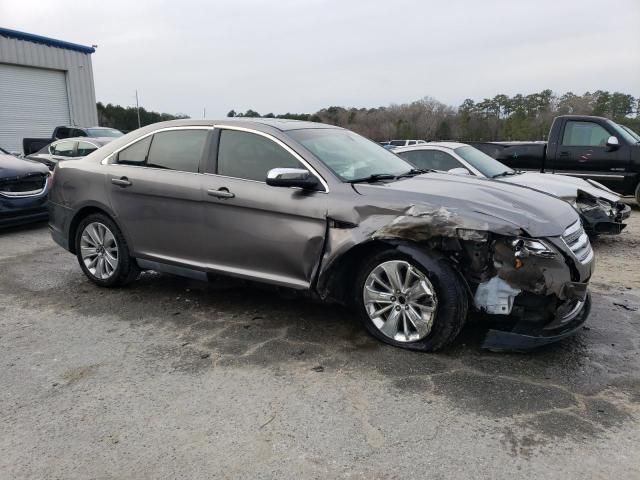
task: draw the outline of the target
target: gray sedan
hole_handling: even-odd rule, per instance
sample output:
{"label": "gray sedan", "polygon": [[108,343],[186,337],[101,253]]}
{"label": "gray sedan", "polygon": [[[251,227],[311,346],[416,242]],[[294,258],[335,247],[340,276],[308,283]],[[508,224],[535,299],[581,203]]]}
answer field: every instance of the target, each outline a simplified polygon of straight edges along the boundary
{"label": "gray sedan", "polygon": [[392,345],[423,351],[437,350],[453,341],[465,324],[469,309],[491,315],[496,326],[485,337],[486,348],[526,348],[555,341],[575,331],[587,319],[590,302],[587,285],[593,269],[593,251],[574,208],[555,197],[514,185],[463,176],[421,171],[382,147],[348,130],[316,123],[265,119],[227,119],[219,121],[182,120],[151,125],[119,138],[81,160],[61,163],[56,169],[50,199],[50,227],[54,240],[77,257],[81,269],[92,282],[110,288],[135,280],[140,270],[151,269],[206,280],[211,274],[223,274],[311,292],[322,298],[351,305],[371,335]]}

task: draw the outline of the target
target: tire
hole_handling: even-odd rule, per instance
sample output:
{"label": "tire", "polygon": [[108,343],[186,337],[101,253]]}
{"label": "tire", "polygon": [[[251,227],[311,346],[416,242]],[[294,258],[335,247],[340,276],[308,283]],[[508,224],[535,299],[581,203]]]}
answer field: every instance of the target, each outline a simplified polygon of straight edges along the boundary
{"label": "tire", "polygon": [[640,205],[640,183],[637,184],[635,191],[635,198],[638,205],[639,207]]}
{"label": "tire", "polygon": [[76,231],[75,241],[76,255],[81,268],[87,277],[94,283],[102,287],[116,287],[126,285],[137,278],[140,271],[135,261],[130,255],[129,249],[125,239],[120,230],[113,220],[105,214],[98,213],[89,215],[81,220]]}
{"label": "tire", "polygon": [[[367,331],[373,336],[388,344],[407,349],[429,352],[439,350],[453,341],[461,331],[466,321],[469,301],[467,292],[460,276],[445,258],[434,252],[428,252],[406,247],[400,247],[383,251],[367,259],[360,269],[353,298],[356,310]],[[387,270],[393,272],[393,267],[398,267],[400,274],[395,283],[408,283],[412,287],[401,290],[399,295],[379,297],[378,293],[385,293],[385,287],[374,280],[372,274],[393,289]],[[397,313],[397,333],[393,335],[394,330],[391,313],[394,309]],[[409,276],[413,283],[407,282],[407,272],[412,272]],[[379,312],[391,305],[391,309],[381,314]],[[385,303],[376,303],[375,299],[382,299]],[[415,292],[423,297],[415,299]],[[427,295],[426,290],[431,290],[433,295]],[[422,309],[414,305],[423,304]]]}

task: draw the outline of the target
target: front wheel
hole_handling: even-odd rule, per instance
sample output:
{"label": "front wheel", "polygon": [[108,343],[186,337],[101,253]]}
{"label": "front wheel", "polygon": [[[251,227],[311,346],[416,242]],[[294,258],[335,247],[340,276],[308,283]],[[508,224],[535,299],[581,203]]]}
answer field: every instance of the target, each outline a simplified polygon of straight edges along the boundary
{"label": "front wheel", "polygon": [[464,326],[468,309],[468,297],[459,275],[447,261],[435,253],[427,254],[421,251],[415,256],[393,249],[376,254],[362,266],[356,286],[355,305],[362,321],[368,332],[385,343],[413,350],[430,351],[438,350],[454,340]]}
{"label": "front wheel", "polygon": [[134,259],[130,257],[129,250],[125,239],[117,225],[107,216],[103,214],[92,214],[83,219],[78,226],[75,242],[77,259],[85,275],[93,282],[100,286],[107,287],[121,286],[137,278],[139,271]]}

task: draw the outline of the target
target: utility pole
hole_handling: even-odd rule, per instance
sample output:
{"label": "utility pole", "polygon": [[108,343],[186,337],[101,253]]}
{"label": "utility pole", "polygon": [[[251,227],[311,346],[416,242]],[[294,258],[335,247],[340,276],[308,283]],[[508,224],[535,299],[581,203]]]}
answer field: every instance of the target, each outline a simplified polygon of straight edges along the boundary
{"label": "utility pole", "polygon": [[138,96],[138,92],[136,88],[136,102],[137,112],[138,128],[141,128],[140,114]]}
{"label": "utility pole", "polygon": [[203,119],[206,119],[206,107],[204,107],[203,110]]}

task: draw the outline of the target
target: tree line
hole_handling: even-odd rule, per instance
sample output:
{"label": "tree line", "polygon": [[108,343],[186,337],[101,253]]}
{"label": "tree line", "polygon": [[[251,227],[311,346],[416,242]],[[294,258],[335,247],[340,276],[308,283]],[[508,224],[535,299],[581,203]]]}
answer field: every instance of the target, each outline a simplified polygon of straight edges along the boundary
{"label": "tree line", "polygon": [[[115,128],[124,132],[132,131],[138,128],[138,109],[135,107],[124,107],[109,103],[105,105],[98,101],[97,106],[99,125],[101,126]],[[163,121],[185,118],[189,118],[188,116],[179,114],[174,115],[152,111],[148,111],[141,106],[139,110],[140,118],[140,126],[143,126]]]}
{"label": "tree line", "polygon": [[347,128],[374,140],[381,141],[392,139],[458,140],[463,141],[545,140],[554,116],[567,114],[604,116],[638,131],[640,127],[640,98],[628,94],[598,90],[579,95],[569,92],[558,96],[548,89],[540,92],[526,95],[519,94],[512,96],[501,94],[478,101],[466,98],[459,107],[444,104],[433,98],[427,97],[410,103],[376,108],[347,108],[336,106],[324,108],[312,114],[269,114],[263,115],[252,109],[243,112],[229,111],[227,117],[258,117],[292,119],[327,123]]}
{"label": "tree line", "polygon": [[[373,108],[350,108],[331,106],[312,113],[261,114],[252,109],[243,112],[229,111],[227,117],[257,117],[291,119],[326,123],[348,128],[374,140],[407,139],[478,141],[545,140],[554,116],[568,114],[604,116],[640,132],[640,98],[629,94],[599,90],[579,95],[569,92],[559,96],[548,89],[537,93],[510,96],[501,94],[478,101],[466,99],[457,107],[445,104],[431,97],[426,97],[410,103]],[[97,102],[99,125],[116,128],[126,132],[138,128],[137,108]],[[147,110],[140,107],[140,122],[142,126],[157,122],[189,117],[185,115],[162,113]]]}

